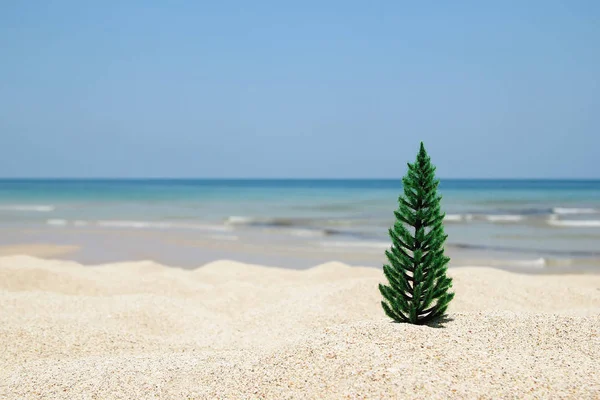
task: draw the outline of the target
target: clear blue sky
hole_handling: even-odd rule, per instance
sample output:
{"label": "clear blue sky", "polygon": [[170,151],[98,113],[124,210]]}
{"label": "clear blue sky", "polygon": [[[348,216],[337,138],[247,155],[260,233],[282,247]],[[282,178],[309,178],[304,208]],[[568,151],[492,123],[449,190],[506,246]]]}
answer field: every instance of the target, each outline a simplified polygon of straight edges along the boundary
{"label": "clear blue sky", "polygon": [[424,141],[441,177],[520,178],[600,178],[600,1],[449,1],[445,2],[353,1],[146,1],[1,1],[0,11],[0,177],[401,177],[406,171],[406,162],[414,159],[420,139]]}

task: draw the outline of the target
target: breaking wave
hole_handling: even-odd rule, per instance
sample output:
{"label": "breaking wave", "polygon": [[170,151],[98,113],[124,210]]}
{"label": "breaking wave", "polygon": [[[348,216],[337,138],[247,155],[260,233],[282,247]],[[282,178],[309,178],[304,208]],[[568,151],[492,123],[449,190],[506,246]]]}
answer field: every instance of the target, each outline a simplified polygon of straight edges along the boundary
{"label": "breaking wave", "polygon": [[[344,235],[354,236],[359,235],[357,232],[345,231],[336,228],[340,226],[345,226],[354,225],[356,221],[346,220],[318,219],[302,218],[268,218],[236,216],[230,216],[225,221],[225,226],[237,226],[271,228],[287,228],[292,235],[304,237],[319,236]],[[323,226],[336,226],[329,228]]]}
{"label": "breaking wave", "polygon": [[64,226],[68,225],[68,221],[63,219],[50,219],[46,221],[48,225],[57,226]]}
{"label": "breaking wave", "polygon": [[225,221],[225,225],[251,226],[270,227],[303,227],[313,225],[314,221],[310,219],[294,218],[271,218],[267,217],[263,218],[259,217],[230,216]]}
{"label": "breaking wave", "polygon": [[523,220],[526,218],[522,215],[485,215],[483,218],[488,221],[491,222],[495,223],[496,222],[500,223],[509,222],[518,222]]}
{"label": "breaking wave", "polygon": [[443,222],[450,223],[484,222],[495,224],[515,223],[540,224],[547,223],[548,225],[560,227],[600,227],[600,219],[585,220],[576,218],[585,215],[596,214],[600,214],[599,209],[589,208],[565,208],[558,207],[549,209],[536,209],[522,210],[518,212],[513,212],[493,214],[468,213],[464,214],[447,214]]}
{"label": "breaking wave", "polygon": [[560,227],[581,228],[600,228],[600,220],[561,220],[553,218],[548,219],[548,224],[552,226]]}
{"label": "breaking wave", "polygon": [[539,257],[538,258],[528,259],[508,259],[504,260],[498,259],[484,260],[480,260],[476,262],[466,263],[469,264],[474,264],[492,267],[514,267],[532,269],[542,269],[555,270],[563,268],[581,268],[584,270],[596,270],[600,265],[600,259],[596,258],[565,258]]}
{"label": "breaking wave", "polygon": [[388,249],[392,245],[388,242],[381,242],[359,241],[336,241],[334,242],[321,242],[320,245],[324,247],[343,248],[368,248],[383,249]]}
{"label": "breaking wave", "polygon": [[599,210],[592,208],[572,208],[560,207],[556,207],[552,209],[552,213],[559,215],[571,215],[588,214],[592,214],[599,213],[600,210]]}
{"label": "breaking wave", "polygon": [[187,224],[166,222],[150,221],[138,221],[116,220],[110,220],[88,221],[78,220],[72,221],[61,219],[47,219],[47,225],[56,226],[72,226],[77,227],[92,226],[106,228],[137,229],[184,229],[199,230],[221,232],[227,232],[231,231],[231,228],[225,226],[202,224]]}
{"label": "breaking wave", "polygon": [[446,216],[445,214],[444,221],[447,222],[461,222],[465,220],[466,216],[467,215],[455,214],[447,214]]}
{"label": "breaking wave", "polygon": [[53,205],[0,205],[0,211],[5,211],[28,212],[52,212],[57,208]]}
{"label": "breaking wave", "polygon": [[491,260],[487,262],[488,266],[506,266],[512,267],[535,268],[545,268],[548,264],[548,260],[542,257],[537,258],[525,260]]}
{"label": "breaking wave", "polygon": [[450,248],[466,250],[479,250],[499,252],[509,253],[534,254],[547,254],[561,257],[596,258],[600,258],[600,251],[574,250],[555,250],[549,249],[527,248],[512,246],[502,246],[484,245],[465,243],[451,243],[447,246]]}
{"label": "breaking wave", "polygon": [[502,223],[519,222],[525,220],[527,216],[515,214],[470,214],[449,214],[445,216],[444,221],[445,222],[453,223],[458,222],[483,221],[493,223]]}

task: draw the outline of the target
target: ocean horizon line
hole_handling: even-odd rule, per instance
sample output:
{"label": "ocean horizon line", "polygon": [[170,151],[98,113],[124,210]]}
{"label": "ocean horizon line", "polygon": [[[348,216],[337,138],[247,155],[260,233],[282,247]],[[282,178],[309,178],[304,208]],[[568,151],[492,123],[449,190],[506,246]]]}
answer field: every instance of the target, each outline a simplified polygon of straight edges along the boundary
{"label": "ocean horizon line", "polygon": [[[349,177],[344,178],[328,177],[320,177],[316,178],[304,177],[0,177],[0,182],[29,181],[123,181],[127,182],[158,181],[261,181],[402,181],[403,175],[395,178],[391,177],[384,178],[376,177],[371,178]],[[501,178],[449,178],[439,177],[439,181],[465,181],[474,182],[478,181],[495,182],[600,182],[600,178]]]}

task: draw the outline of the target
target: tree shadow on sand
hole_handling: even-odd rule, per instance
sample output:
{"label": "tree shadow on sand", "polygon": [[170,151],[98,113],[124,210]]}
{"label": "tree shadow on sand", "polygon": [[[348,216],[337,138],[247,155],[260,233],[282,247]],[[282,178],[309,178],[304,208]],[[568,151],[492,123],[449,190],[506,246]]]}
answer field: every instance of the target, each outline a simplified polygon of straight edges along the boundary
{"label": "tree shadow on sand", "polygon": [[454,321],[454,318],[450,317],[446,315],[442,315],[444,316],[439,317],[428,322],[423,325],[433,328],[445,328],[446,323]]}
{"label": "tree shadow on sand", "polygon": [[[416,326],[426,326],[432,328],[446,328],[445,324],[454,321],[454,318],[445,315],[423,323],[416,324]],[[406,324],[411,325],[410,323],[405,321],[406,322],[392,321],[389,321],[389,323],[394,324],[400,323],[401,324]]]}

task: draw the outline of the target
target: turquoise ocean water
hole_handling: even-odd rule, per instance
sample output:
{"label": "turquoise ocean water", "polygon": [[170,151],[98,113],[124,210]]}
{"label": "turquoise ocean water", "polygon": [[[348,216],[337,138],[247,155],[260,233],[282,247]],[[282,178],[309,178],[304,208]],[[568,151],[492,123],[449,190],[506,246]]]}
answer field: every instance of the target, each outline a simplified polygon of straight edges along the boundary
{"label": "turquoise ocean water", "polygon": [[[338,260],[361,265],[381,265],[385,248],[389,245],[387,230],[395,220],[393,214],[402,188],[399,180],[0,180],[0,245],[31,243],[55,243],[81,246],[81,250],[68,257],[87,262],[116,261],[125,258],[153,258],[162,262],[186,265],[199,265],[214,258],[226,258],[285,266],[304,267],[321,261]],[[547,271],[600,271],[600,181],[539,180],[441,180],[440,191],[443,196],[442,207],[445,212],[448,250],[454,265],[492,265],[506,268]]]}

